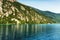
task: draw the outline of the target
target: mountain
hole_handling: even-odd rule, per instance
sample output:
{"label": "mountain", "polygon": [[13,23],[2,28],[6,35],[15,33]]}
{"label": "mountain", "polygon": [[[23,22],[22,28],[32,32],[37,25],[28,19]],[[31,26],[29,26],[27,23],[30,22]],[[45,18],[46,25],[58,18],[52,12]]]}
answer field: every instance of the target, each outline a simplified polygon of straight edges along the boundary
{"label": "mountain", "polygon": [[45,24],[52,23],[56,23],[56,21],[52,20],[54,18],[52,18],[48,16],[47,16],[41,12],[39,11],[35,8],[25,5],[20,3],[15,0],[0,0],[0,24],[8,24],[6,23],[13,24],[17,24],[15,23],[24,24]]}
{"label": "mountain", "polygon": [[60,13],[56,13],[48,11],[44,11],[36,9],[34,10],[39,11],[37,12],[41,13],[46,16],[47,16],[53,20],[57,23],[60,23]]}
{"label": "mountain", "polygon": [[55,19],[57,23],[60,23],[60,14],[56,14],[55,16],[56,18]]}
{"label": "mountain", "polygon": [[44,13],[43,14],[51,18],[55,21],[57,22],[55,23],[60,23],[60,14],[51,12],[49,11],[44,11]]}

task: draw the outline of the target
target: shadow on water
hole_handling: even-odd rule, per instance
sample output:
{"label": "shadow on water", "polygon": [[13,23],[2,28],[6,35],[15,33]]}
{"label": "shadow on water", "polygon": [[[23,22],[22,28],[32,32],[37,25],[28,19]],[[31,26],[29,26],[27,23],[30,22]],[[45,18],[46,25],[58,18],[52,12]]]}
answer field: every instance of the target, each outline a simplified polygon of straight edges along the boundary
{"label": "shadow on water", "polygon": [[[19,25],[0,25],[0,40],[43,40],[41,39],[46,40],[47,40],[51,39],[52,36],[54,38],[52,34],[56,34],[55,33],[58,28],[54,26],[58,25],[57,24],[53,25],[55,24],[23,24]],[[56,28],[57,28],[57,29],[56,30]],[[60,32],[60,31],[59,30],[59,32]],[[60,36],[59,35],[59,37],[60,37]],[[49,39],[47,39],[47,38],[48,38]]]}

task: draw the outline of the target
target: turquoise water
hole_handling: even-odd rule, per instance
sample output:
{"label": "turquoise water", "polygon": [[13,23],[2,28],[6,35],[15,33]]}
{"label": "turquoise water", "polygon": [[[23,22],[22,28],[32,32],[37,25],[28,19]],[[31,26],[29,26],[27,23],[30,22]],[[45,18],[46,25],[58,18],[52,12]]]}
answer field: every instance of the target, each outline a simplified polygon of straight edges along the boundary
{"label": "turquoise water", "polygon": [[23,24],[25,25],[21,24],[23,25],[0,25],[0,40],[60,40],[60,24]]}

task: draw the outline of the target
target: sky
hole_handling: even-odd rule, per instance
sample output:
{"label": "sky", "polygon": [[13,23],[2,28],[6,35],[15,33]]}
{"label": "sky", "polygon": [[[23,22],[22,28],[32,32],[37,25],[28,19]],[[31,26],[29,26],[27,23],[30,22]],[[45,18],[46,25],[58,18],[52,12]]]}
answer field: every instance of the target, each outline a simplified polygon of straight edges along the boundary
{"label": "sky", "polygon": [[56,13],[60,13],[60,0],[16,0],[19,2],[26,5],[31,6],[40,10],[47,11],[55,12]]}

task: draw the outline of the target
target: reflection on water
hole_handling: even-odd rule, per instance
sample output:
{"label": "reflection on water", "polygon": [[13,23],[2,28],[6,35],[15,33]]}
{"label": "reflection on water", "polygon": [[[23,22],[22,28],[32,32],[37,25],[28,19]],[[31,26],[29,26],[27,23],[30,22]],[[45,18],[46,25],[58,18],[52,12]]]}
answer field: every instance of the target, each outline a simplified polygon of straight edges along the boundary
{"label": "reflection on water", "polygon": [[60,38],[60,25],[58,24],[25,24],[23,25],[24,24],[20,25],[16,26],[18,25],[0,25],[0,40],[59,40]]}

